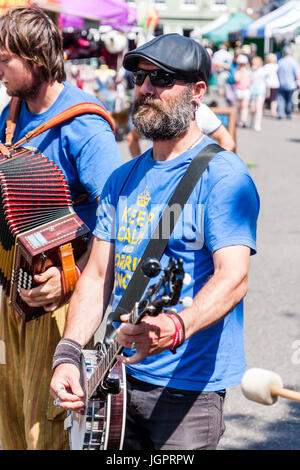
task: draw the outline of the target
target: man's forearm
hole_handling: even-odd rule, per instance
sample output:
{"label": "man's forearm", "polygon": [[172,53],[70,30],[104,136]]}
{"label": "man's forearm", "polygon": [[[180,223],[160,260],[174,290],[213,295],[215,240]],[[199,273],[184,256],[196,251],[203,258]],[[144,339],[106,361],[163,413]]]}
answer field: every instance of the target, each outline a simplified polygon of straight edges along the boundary
{"label": "man's forearm", "polygon": [[[184,309],[178,313],[185,324],[182,328],[183,338],[187,339],[199,331],[210,327],[224,318],[241,300],[247,293],[247,282],[250,258],[250,249],[246,246],[230,246],[215,251],[213,256],[215,272],[208,281],[199,291],[194,298],[192,306]],[[128,323],[126,315],[120,317],[123,322],[117,333],[117,341],[126,348],[134,342],[136,346],[136,352],[133,356],[119,358],[123,363],[132,364],[140,362],[147,356],[157,354],[166,349],[171,347],[177,336],[175,322],[166,315],[162,314],[155,317],[144,317],[140,323],[135,325]]]}
{"label": "man's forearm", "polygon": [[83,273],[77,282],[76,287],[71,299],[70,305],[68,310],[65,328],[63,336],[65,338],[69,338],[79,343],[84,347],[91,338],[101,323],[102,317],[107,307],[111,293],[111,286],[107,286],[102,278],[95,279]]}
{"label": "man's forearm", "polygon": [[246,294],[247,290],[247,275],[243,278],[234,279],[223,272],[216,272],[197,294],[194,298],[192,306],[187,308],[180,312],[185,324],[186,337],[189,337],[198,331],[208,328],[222,319],[237,305]]}

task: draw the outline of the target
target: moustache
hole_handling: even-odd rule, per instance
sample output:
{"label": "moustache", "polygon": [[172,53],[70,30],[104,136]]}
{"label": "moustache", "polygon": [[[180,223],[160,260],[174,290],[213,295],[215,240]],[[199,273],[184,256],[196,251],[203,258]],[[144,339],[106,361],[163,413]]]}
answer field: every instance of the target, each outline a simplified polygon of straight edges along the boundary
{"label": "moustache", "polygon": [[145,96],[141,96],[135,100],[134,107],[135,112],[137,110],[141,107],[143,106],[147,106],[157,110],[161,110],[161,108],[159,100],[150,96],[149,96],[143,95]]}

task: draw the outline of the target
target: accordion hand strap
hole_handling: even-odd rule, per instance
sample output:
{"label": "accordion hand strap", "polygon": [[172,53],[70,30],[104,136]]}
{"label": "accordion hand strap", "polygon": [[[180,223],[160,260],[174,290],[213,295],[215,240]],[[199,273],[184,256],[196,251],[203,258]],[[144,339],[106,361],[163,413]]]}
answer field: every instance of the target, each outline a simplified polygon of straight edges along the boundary
{"label": "accordion hand strap", "polygon": [[[115,133],[115,127],[112,119],[109,114],[102,106],[95,103],[87,103],[80,103],[69,108],[65,110],[26,134],[25,136],[14,144],[11,146],[15,149],[21,146],[33,138],[45,131],[57,125],[59,125],[70,119],[82,114],[97,114],[101,116],[108,121],[114,133]],[[12,142],[13,135],[10,135],[10,141]],[[6,139],[7,146],[12,144],[8,144]]]}
{"label": "accordion hand strap", "polygon": [[75,287],[75,285],[78,279],[79,275],[75,262],[73,251],[72,243],[67,243],[60,246],[59,249],[61,258],[62,270],[61,277],[63,292],[63,297],[61,303],[63,303],[68,300]]}

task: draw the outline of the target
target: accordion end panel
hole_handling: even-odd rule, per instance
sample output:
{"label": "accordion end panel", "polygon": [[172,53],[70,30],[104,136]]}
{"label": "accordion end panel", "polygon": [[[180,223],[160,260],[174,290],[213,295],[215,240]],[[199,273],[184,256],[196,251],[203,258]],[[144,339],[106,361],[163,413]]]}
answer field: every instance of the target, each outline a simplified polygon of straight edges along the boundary
{"label": "accordion end panel", "polygon": [[35,319],[46,313],[42,307],[38,308],[29,307],[20,297],[20,288],[29,289],[38,285],[34,281],[34,275],[42,272],[53,265],[62,266],[62,248],[71,243],[72,257],[76,262],[88,248],[89,229],[75,213],[68,185],[61,169],[39,152],[21,148],[4,157],[0,155],[0,187],[1,191],[0,206],[0,282],[6,295],[10,297],[11,304],[25,322]]}

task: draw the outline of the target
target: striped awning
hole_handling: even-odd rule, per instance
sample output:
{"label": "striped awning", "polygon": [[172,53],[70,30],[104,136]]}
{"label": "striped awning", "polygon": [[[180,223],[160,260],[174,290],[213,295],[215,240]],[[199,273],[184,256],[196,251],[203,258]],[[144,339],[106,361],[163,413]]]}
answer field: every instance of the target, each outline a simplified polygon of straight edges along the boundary
{"label": "striped awning", "polygon": [[291,33],[293,31],[297,31],[300,18],[300,1],[298,0],[288,2],[277,9],[263,16],[246,26],[242,30],[242,36],[244,37],[263,38],[261,37],[269,38],[274,37],[275,32],[279,35],[279,31],[283,31]]}

